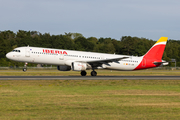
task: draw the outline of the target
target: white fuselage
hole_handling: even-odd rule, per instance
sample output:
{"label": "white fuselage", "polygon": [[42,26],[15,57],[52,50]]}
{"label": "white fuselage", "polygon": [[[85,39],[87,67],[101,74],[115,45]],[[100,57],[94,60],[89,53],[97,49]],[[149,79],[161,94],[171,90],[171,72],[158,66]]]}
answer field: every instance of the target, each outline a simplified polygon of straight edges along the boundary
{"label": "white fuselage", "polygon": [[[98,68],[106,69],[125,70],[134,70],[141,62],[143,57],[138,57],[123,55],[108,54],[91,52],[76,51],[70,50],[56,49],[48,48],[30,47],[19,47],[10,52],[5,56],[8,58],[15,61],[24,62],[41,64],[60,65],[64,65],[71,66],[72,62],[81,61],[96,61],[105,59],[109,59],[123,57],[129,57],[121,60],[117,62],[104,63],[99,67]],[[146,63],[144,63],[143,65],[144,67]]]}

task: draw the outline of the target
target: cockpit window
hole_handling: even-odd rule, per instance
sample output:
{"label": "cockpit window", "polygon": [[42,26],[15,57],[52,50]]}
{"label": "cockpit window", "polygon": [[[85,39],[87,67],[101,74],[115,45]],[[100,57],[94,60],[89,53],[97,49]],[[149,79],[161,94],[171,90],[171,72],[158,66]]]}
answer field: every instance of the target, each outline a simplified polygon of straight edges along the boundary
{"label": "cockpit window", "polygon": [[20,50],[14,50],[11,52],[20,52]]}

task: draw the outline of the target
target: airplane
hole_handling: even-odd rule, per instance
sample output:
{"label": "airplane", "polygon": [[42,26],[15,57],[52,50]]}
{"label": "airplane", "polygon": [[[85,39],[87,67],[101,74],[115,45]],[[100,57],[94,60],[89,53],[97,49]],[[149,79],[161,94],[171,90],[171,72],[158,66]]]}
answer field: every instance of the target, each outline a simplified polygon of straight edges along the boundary
{"label": "airplane", "polygon": [[161,65],[166,65],[169,63],[163,60],[162,59],[163,54],[168,38],[169,37],[161,37],[149,50],[145,55],[139,57],[137,56],[120,55],[114,54],[109,54],[92,52],[88,52],[71,50],[57,49],[50,48],[30,47],[29,45],[26,47],[18,47],[16,48],[12,51],[6,54],[6,57],[11,60],[21,62],[25,62],[25,64],[23,69],[24,73],[27,69],[27,64],[30,63],[42,64],[57,65],[57,69],[60,71],[71,71],[69,70],[77,71],[81,71],[81,76],[86,76],[87,72],[85,71],[92,68],[91,76],[96,76],[97,74],[96,69],[107,69],[114,70],[127,71],[131,71],[145,69],[157,67]]}

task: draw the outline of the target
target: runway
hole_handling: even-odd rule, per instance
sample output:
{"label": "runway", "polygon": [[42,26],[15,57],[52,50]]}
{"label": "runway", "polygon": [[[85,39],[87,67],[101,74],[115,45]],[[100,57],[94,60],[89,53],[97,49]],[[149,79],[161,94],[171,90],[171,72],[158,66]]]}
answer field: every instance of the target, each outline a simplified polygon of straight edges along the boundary
{"label": "runway", "polygon": [[0,76],[0,80],[180,80],[180,76]]}

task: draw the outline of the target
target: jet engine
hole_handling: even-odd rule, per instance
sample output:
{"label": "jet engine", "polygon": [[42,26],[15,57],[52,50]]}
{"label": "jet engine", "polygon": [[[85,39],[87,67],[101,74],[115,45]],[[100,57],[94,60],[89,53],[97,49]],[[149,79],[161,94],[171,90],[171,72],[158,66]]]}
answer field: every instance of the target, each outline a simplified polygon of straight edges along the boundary
{"label": "jet engine", "polygon": [[87,64],[85,63],[77,62],[73,62],[72,65],[72,70],[77,71],[83,71],[87,69]]}
{"label": "jet engine", "polygon": [[61,66],[57,66],[57,69],[60,71],[70,71],[71,70],[71,66],[63,65],[59,65]]}

